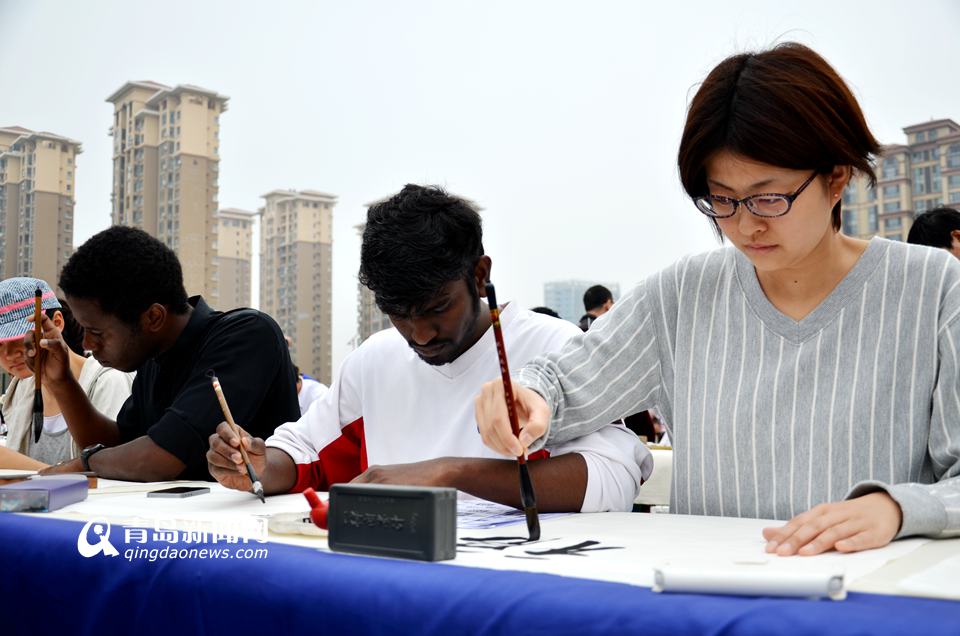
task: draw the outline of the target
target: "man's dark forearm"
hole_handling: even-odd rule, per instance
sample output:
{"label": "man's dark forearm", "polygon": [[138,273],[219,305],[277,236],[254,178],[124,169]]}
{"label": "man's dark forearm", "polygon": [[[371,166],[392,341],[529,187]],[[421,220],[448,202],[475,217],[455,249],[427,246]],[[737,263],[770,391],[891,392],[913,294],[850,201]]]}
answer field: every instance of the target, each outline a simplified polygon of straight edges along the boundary
{"label": "man's dark forearm", "polygon": [[71,376],[49,386],[57,401],[72,437],[80,448],[99,443],[109,446],[114,446],[120,442],[119,433],[116,422],[112,420],[100,412],[94,407],[76,379]]}
{"label": "man's dark forearm", "polygon": [[176,480],[186,467],[184,463],[175,456],[160,447],[147,436],[143,436],[125,444],[100,451],[91,456],[89,460],[90,469],[102,477],[111,479],[144,482]]}
{"label": "man's dark forearm", "polygon": [[264,493],[268,495],[288,493],[297,482],[297,469],[294,460],[285,452],[277,448],[266,447],[266,467],[262,474],[258,476],[264,489]]}
{"label": "man's dark forearm", "polygon": [[[556,457],[528,462],[528,467],[536,496],[538,510],[542,512],[579,512],[583,504],[587,483],[587,463],[580,454],[571,453]],[[516,461],[494,459],[448,458],[456,464],[449,485],[477,497],[517,508],[521,507],[518,467]]]}

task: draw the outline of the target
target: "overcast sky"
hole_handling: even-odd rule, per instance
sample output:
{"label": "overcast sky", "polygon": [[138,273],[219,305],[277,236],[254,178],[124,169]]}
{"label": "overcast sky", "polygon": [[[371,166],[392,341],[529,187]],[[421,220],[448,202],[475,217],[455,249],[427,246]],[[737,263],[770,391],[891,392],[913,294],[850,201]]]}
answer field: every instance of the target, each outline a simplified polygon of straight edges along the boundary
{"label": "overcast sky", "polygon": [[883,143],[903,143],[902,127],[936,118],[960,119],[960,8],[958,0],[841,2],[604,2],[440,1],[264,2],[169,0],[161,2],[0,0],[0,126],[17,125],[69,136],[84,144],[77,171],[76,246],[110,222],[112,107],[103,100],[128,79],[197,84],[229,96],[228,112],[221,118],[220,206],[257,209],[264,193],[277,188],[316,189],[340,196],[334,212],[333,357],[337,368],[355,331],[359,240],[352,226],[363,221],[366,203],[398,190],[406,183],[436,183],[484,206],[485,242],[500,296],[530,306],[542,303],[543,282],[569,278],[620,282],[623,290],[682,255],[716,247],[708,224],[683,195],[674,162],[687,102],[706,73],[727,55],[788,40],[804,41],[826,57],[852,86],[876,135]]}

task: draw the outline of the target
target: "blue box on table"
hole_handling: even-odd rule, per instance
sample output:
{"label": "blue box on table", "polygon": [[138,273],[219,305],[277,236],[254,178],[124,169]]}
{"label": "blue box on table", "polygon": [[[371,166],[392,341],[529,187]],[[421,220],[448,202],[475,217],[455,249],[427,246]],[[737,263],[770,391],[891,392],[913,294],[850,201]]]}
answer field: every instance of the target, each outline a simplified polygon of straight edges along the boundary
{"label": "blue box on table", "polygon": [[88,494],[88,479],[81,475],[52,476],[36,477],[27,480],[0,486],[0,512],[49,512],[86,499]]}

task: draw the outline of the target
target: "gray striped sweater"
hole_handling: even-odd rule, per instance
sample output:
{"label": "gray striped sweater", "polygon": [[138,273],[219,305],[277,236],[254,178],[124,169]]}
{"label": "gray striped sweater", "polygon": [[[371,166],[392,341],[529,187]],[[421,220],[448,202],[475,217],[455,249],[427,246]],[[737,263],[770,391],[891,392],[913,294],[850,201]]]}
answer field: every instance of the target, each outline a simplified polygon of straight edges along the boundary
{"label": "gray striped sweater", "polygon": [[851,271],[816,309],[798,323],[782,314],[766,299],[750,261],[733,246],[684,259],[640,284],[583,334],[554,355],[537,359],[522,369],[518,381],[543,395],[554,413],[546,437],[550,445],[575,438],[641,409],[656,408],[668,424],[674,446],[671,510],[678,513],[788,519],[819,504],[883,489],[901,505],[904,520],[899,535],[952,536],[960,533],[960,342],[960,262],[947,252],[874,238]]}

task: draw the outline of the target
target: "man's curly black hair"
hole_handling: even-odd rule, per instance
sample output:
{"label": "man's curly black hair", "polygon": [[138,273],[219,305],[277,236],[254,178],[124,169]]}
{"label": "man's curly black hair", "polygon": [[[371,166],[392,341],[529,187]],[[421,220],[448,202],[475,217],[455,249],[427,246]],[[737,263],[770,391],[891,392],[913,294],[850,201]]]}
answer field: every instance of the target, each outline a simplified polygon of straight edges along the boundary
{"label": "man's curly black hair", "polygon": [[482,221],[474,205],[467,201],[449,194],[439,187],[408,184],[396,195],[369,208],[362,240],[359,281],[374,292],[376,304],[385,314],[405,316],[418,311],[436,295],[444,285],[454,280],[463,279],[470,285],[475,265],[484,252],[482,242]]}
{"label": "man's curly black hair", "polygon": [[141,314],[151,305],[157,303],[164,305],[174,314],[183,315],[188,309],[181,265],[175,253],[160,241],[139,229],[123,226],[114,226],[93,236],[77,249],[64,266],[60,275],[59,286],[67,296],[97,301],[101,309],[129,325],[138,325]]}

